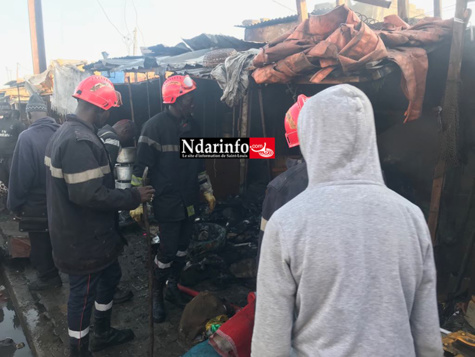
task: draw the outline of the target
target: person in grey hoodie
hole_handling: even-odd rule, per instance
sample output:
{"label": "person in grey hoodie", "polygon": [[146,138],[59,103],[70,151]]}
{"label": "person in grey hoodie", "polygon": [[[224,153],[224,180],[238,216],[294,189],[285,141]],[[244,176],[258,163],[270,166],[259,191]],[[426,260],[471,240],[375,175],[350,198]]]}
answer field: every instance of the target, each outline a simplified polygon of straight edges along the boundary
{"label": "person in grey hoodie", "polygon": [[377,151],[373,110],[370,102],[363,92],[350,85],[339,85],[325,90],[307,100],[299,116],[298,133],[302,153],[307,163],[309,182],[307,189],[274,213],[267,224],[263,240],[258,273],[256,316],[252,344],[252,356],[320,356],[324,357],[385,355],[390,356],[443,356],[436,300],[436,274],[430,237],[427,225],[421,210],[385,186],[382,175]]}

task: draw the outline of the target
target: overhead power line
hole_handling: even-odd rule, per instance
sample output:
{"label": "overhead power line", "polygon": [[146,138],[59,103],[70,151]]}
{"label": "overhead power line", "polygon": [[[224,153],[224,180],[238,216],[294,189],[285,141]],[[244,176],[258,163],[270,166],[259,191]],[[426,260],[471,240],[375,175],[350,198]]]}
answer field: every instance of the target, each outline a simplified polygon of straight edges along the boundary
{"label": "overhead power line", "polygon": [[108,21],[114,28],[119,34],[123,39],[127,39],[128,38],[124,35],[122,33],[113,22],[112,22],[104,8],[99,0],[96,0],[98,4],[102,10],[103,13]]}

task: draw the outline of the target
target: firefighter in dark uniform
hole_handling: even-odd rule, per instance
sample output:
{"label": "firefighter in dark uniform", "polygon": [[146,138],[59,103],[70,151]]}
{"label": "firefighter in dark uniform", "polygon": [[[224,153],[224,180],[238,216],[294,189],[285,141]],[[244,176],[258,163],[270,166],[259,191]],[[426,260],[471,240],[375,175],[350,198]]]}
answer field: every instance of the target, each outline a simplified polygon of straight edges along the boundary
{"label": "firefighter in dark uniform", "polygon": [[103,144],[97,135],[97,127],[102,127],[110,115],[109,109],[119,106],[119,97],[110,81],[103,76],[90,76],[79,84],[73,96],[78,99],[78,106],[75,115],[68,115],[67,120],[53,136],[46,150],[45,163],[47,167],[47,202],[49,225],[55,264],[60,270],[69,275],[70,287],[68,306],[68,329],[70,340],[70,356],[93,356],[89,351],[89,327],[93,304],[95,308],[95,326],[90,347],[91,352],[97,351],[132,340],[135,336],[131,329],[119,330],[112,328],[110,324],[114,292],[121,277],[120,266],[117,259],[123,248],[118,228],[117,210],[130,210],[153,198],[153,188],[149,187],[126,189],[114,189],[114,179],[108,155]]}
{"label": "firefighter in dark uniform", "polygon": [[[155,322],[164,322],[166,315],[163,296],[165,284],[167,286],[167,298],[179,305],[184,306],[177,285],[180,274],[186,262],[187,249],[192,235],[192,226],[200,191],[208,202],[211,212],[216,204],[210,181],[205,169],[203,160],[180,160],[180,137],[197,137],[201,135],[197,122],[192,119],[193,105],[193,92],[196,88],[195,82],[188,76],[172,76],[165,81],[162,88],[163,103],[168,104],[167,109],[151,118],[145,123],[138,141],[137,157],[132,180],[132,185],[141,185],[141,179],[145,167],[149,167],[151,183],[156,191],[153,203],[154,214],[159,226],[160,234],[160,242],[158,252],[155,258],[155,279],[153,299],[154,305],[153,313]],[[142,212],[136,211],[131,213],[132,218],[137,218]]]}
{"label": "firefighter in dark uniform", "polygon": [[122,147],[129,145],[134,146],[132,141],[136,134],[135,124],[130,120],[124,119],[119,121],[112,126],[106,125],[98,131],[98,136],[103,142],[109,154],[112,167],[117,163],[117,158]]}
{"label": "firefighter in dark uniform", "polygon": [[[258,244],[258,260],[259,258],[261,245],[266,225],[274,212],[305,190],[308,185],[308,177],[306,164],[303,158],[298,160],[289,159],[287,163],[288,169],[270,182],[267,187],[266,196],[263,205],[259,239]],[[297,101],[287,112],[285,118],[285,123],[286,137],[289,148],[295,147],[299,146],[299,141],[297,133],[297,128],[298,116],[307,98],[306,96],[300,95]]]}
{"label": "firefighter in dark uniform", "polygon": [[[25,128],[23,124],[19,120],[15,120],[12,114],[12,110],[9,104],[5,102],[0,102],[0,182],[1,182],[8,187],[12,159],[14,151],[19,135]],[[6,204],[5,199],[2,199],[0,211],[6,209]]]}

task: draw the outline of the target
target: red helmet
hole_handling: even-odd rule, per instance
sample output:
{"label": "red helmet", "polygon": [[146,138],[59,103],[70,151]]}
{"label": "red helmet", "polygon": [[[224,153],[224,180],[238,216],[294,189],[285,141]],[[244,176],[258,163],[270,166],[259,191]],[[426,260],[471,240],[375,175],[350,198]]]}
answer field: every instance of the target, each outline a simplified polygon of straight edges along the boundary
{"label": "red helmet", "polygon": [[75,91],[73,97],[84,101],[94,105],[104,110],[108,110],[112,107],[119,107],[122,103],[120,93],[116,91],[111,81],[105,77],[101,76],[93,75],[80,82]]}
{"label": "red helmet", "polygon": [[285,128],[286,134],[285,134],[289,148],[291,148],[299,145],[299,140],[297,131],[297,127],[298,117],[302,108],[304,104],[308,98],[304,95],[299,95],[296,103],[295,103],[290,107],[285,116]]}
{"label": "red helmet", "polygon": [[174,104],[177,98],[186,94],[196,89],[196,84],[188,75],[184,76],[179,75],[175,75],[168,78],[164,83],[162,87],[162,96],[164,104]]}

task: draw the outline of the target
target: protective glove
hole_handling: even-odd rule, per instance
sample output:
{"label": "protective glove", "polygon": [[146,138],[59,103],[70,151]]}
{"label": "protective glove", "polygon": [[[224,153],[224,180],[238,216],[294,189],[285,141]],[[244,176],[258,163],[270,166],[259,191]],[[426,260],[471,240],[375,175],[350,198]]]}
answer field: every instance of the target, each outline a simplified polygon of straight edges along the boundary
{"label": "protective glove", "polygon": [[207,202],[208,202],[210,214],[214,209],[216,204],[216,199],[213,194],[213,193],[208,192],[204,192],[203,195]]}
{"label": "protective glove", "polygon": [[138,223],[141,223],[142,219],[143,211],[143,205],[141,204],[135,209],[130,211],[129,213],[132,218]]}
{"label": "protective glove", "polygon": [[132,175],[131,184],[134,187],[144,186],[142,184],[142,180],[143,181],[141,177],[138,177],[134,175]]}

